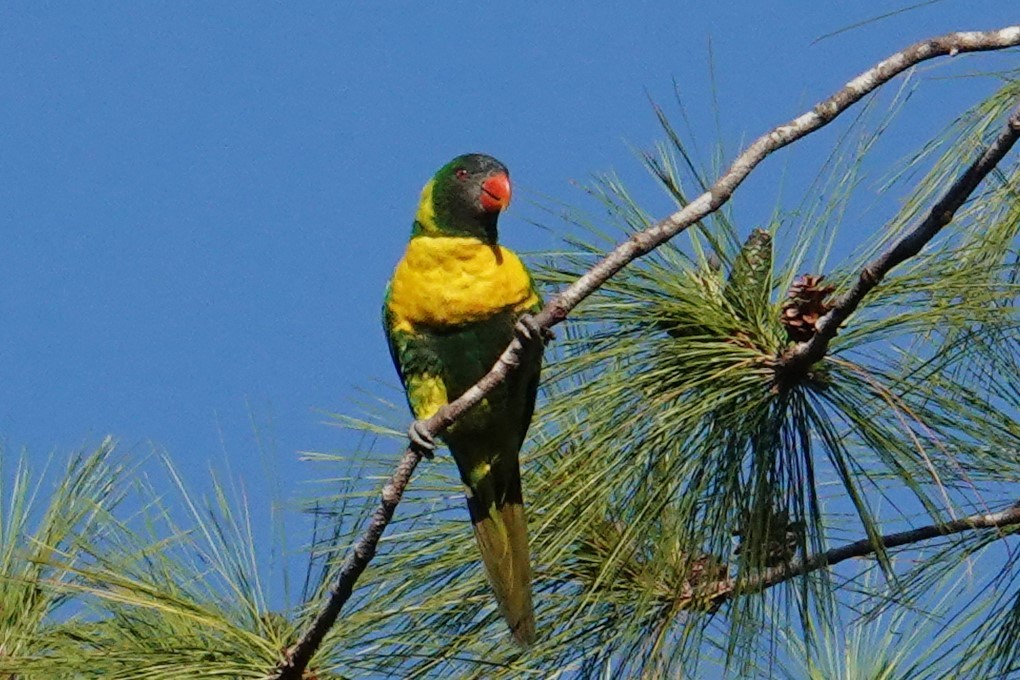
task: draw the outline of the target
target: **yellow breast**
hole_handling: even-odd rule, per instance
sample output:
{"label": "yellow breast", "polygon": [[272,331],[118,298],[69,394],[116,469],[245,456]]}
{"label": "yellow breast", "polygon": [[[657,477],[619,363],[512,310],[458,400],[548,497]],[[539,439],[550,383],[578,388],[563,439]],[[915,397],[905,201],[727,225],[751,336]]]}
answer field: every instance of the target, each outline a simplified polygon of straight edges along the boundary
{"label": "yellow breast", "polygon": [[510,250],[469,237],[418,236],[410,241],[404,256],[397,266],[390,286],[389,309],[395,318],[395,330],[413,331],[414,325],[451,326],[483,320],[497,313],[510,309],[521,311],[539,302],[527,271],[517,256]]}

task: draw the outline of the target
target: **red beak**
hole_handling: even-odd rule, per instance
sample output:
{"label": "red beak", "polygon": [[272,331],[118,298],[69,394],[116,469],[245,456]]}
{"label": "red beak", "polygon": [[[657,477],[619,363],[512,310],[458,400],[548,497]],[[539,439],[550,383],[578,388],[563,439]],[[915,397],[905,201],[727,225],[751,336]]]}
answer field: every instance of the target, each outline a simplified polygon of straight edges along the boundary
{"label": "red beak", "polygon": [[487,178],[483,181],[481,186],[482,190],[480,200],[482,208],[487,212],[498,212],[504,209],[509,205],[511,197],[511,185],[507,174],[501,172]]}

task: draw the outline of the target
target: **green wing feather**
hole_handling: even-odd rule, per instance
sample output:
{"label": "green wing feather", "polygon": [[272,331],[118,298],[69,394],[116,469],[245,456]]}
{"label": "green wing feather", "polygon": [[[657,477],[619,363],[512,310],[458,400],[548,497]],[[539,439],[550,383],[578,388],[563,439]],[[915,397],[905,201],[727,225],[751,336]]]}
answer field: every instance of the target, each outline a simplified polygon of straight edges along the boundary
{"label": "green wing feather", "polygon": [[[530,558],[519,465],[519,452],[529,427],[535,403],[542,356],[541,341],[527,347],[519,369],[451,427],[442,437],[449,447],[467,489],[467,504],[489,581],[515,639],[526,645],[534,641],[535,627],[532,602]],[[391,356],[406,388],[414,378],[427,375],[441,378],[452,401],[488,372],[514,336],[514,326],[520,313],[506,310],[482,321],[457,327],[418,329],[414,333],[395,330],[392,316],[384,304],[384,324]],[[409,405],[417,415],[421,407],[409,393]],[[541,301],[527,312],[537,312],[541,307]]]}

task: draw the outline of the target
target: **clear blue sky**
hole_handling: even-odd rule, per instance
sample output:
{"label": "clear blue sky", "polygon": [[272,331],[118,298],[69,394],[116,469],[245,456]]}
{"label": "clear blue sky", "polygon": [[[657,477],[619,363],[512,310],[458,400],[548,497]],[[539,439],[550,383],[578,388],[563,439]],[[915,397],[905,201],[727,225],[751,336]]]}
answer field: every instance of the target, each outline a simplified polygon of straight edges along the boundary
{"label": "clear blue sky", "polygon": [[[645,93],[667,103],[677,81],[703,146],[716,137],[712,76],[728,158],[746,141],[831,92],[867,65],[914,40],[952,30],[998,28],[1020,19],[1013,0],[947,0],[812,44],[822,35],[908,4],[896,2],[723,1],[715,3],[646,2],[612,3],[387,3],[9,2],[0,6],[0,431],[7,447],[42,455],[92,442],[109,433],[144,454],[156,442],[195,480],[210,461],[227,457],[255,491],[265,484],[261,468],[247,466],[254,449],[248,402],[286,464],[301,450],[343,451],[353,440],[341,430],[324,426],[319,411],[352,411],[358,388],[394,397],[396,382],[378,322],[381,292],[407,236],[420,187],[437,167],[459,152],[486,151],[507,162],[516,185],[516,203],[501,223],[504,242],[528,251],[555,245],[554,235],[531,225],[546,200],[585,203],[571,181],[614,168],[639,185],[646,181],[630,150],[661,139]],[[929,81],[920,88],[919,102],[882,154],[900,157],[996,85],[991,80]],[[755,181],[737,199],[766,215],[776,203],[776,182]],[[963,73],[1016,62],[1013,58],[970,56],[926,76]],[[286,484],[324,472],[296,462],[277,472]],[[825,138],[806,149],[824,155]],[[777,175],[784,160],[769,160]]]}

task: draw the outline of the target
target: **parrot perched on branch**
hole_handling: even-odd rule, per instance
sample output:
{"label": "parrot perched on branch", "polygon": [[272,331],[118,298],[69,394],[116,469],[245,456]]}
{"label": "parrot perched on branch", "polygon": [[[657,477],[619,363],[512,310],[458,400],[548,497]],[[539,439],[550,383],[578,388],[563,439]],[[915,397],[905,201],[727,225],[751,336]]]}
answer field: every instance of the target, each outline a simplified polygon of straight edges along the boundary
{"label": "parrot perched on branch", "polygon": [[520,365],[487,397],[461,417],[442,436],[456,462],[466,489],[467,504],[487,575],[514,638],[523,645],[531,644],[535,635],[529,551],[518,456],[533,413],[545,338],[531,317],[543,306],[530,274],[516,254],[497,243],[497,219],[512,197],[508,171],[504,165],[488,155],[472,154],[457,157],[439,169],[423,190],[407,247],[386,290],[382,317],[390,351],[416,419],[409,432],[410,439],[429,451],[436,445],[423,425],[439,409],[462,394],[488,372],[516,335],[525,347]]}

